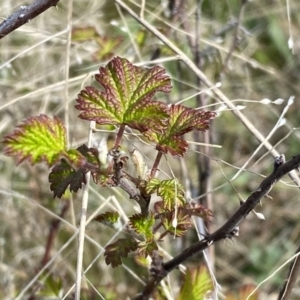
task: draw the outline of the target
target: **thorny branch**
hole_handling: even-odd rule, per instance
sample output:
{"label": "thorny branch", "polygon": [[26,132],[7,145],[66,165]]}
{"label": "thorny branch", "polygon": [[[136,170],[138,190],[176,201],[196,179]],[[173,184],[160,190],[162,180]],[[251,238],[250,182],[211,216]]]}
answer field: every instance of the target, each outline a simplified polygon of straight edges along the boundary
{"label": "thorny branch", "polygon": [[12,14],[7,18],[0,24],[0,39],[1,39],[13,31],[25,24],[39,15],[45,11],[49,8],[53,6],[56,6],[59,1],[60,0],[36,0],[34,3],[28,6],[21,6],[18,11],[17,11]]}
{"label": "thorny branch", "polygon": [[[189,259],[193,256],[201,252],[213,244],[221,240],[234,237],[236,235],[237,229],[240,223],[255,207],[261,201],[263,197],[267,196],[270,191],[276,182],[280,180],[286,174],[300,166],[300,153],[287,162],[275,167],[275,170],[267,177],[263,180],[259,186],[238,209],[227,221],[224,225],[211,234],[207,235],[204,239],[190,246],[181,253],[169,261],[162,264],[161,271],[159,274],[152,274],[142,293],[135,298],[141,300],[149,299],[149,297],[160,282],[168,273],[185,261]],[[284,158],[283,154],[280,158]]]}

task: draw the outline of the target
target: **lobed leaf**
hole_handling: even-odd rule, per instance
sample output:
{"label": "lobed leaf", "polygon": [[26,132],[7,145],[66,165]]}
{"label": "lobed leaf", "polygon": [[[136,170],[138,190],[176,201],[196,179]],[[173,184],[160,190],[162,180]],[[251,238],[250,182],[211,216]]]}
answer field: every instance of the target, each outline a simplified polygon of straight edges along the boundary
{"label": "lobed leaf", "polygon": [[71,192],[76,192],[82,188],[82,184],[86,184],[86,180],[85,176],[87,172],[91,171],[92,176],[94,181],[98,181],[101,174],[101,165],[98,157],[98,153],[97,149],[92,148],[88,148],[85,144],[76,149],[67,151],[60,163],[53,168],[49,174],[50,190],[53,191],[54,197],[61,198],[63,194],[64,194],[69,185]]}
{"label": "lobed leaf", "polygon": [[105,247],[105,254],[104,252],[105,260],[107,265],[111,264],[112,267],[116,267],[121,264],[122,264],[122,262],[121,257],[125,258],[128,256],[129,252],[137,250],[138,246],[137,242],[131,239],[127,239],[121,238],[115,242]]}
{"label": "lobed leaf", "polygon": [[183,206],[185,204],[184,191],[183,186],[174,179],[160,181],[156,178],[152,179],[147,183],[146,190],[149,194],[155,193],[162,198],[163,202],[163,205],[164,209],[171,211],[174,209],[175,205],[179,206]]}
{"label": "lobed leaf", "polygon": [[155,222],[155,218],[154,218],[153,214],[149,214],[148,216],[143,214],[135,214],[129,218],[129,224],[131,227],[137,234],[142,235],[144,236],[146,240],[151,240],[153,237],[153,226]]}
{"label": "lobed leaf", "polygon": [[211,280],[210,275],[206,267],[202,266],[201,266],[196,269],[193,270],[189,269],[187,271],[183,285],[181,287],[180,293],[177,299],[178,300],[184,300],[188,299],[191,300],[206,299],[213,290],[213,284]]}
{"label": "lobed leaf", "polygon": [[209,120],[214,117],[217,113],[208,111],[202,111],[186,107],[182,105],[176,105],[174,104],[170,106],[169,113],[169,117],[168,122],[164,129],[163,133],[160,132],[154,129],[149,130],[143,133],[149,140],[154,142],[157,144],[156,149],[165,153],[169,152],[174,156],[182,156],[186,152],[188,148],[188,143],[181,137],[185,134],[193,130],[202,131],[206,131],[209,127]]}
{"label": "lobed leaf", "polygon": [[115,125],[124,124],[141,131],[145,131],[154,126],[158,129],[163,126],[168,116],[167,111],[167,107],[164,103],[151,100],[155,93],[159,91],[164,92],[170,92],[171,88],[170,79],[165,73],[165,70],[158,66],[152,68],[148,70],[135,66],[124,58],[116,57],[108,63],[106,67],[101,67],[98,74],[96,76],[96,80],[103,86],[104,92],[90,86],[85,88],[78,96],[76,108],[81,111],[79,117],[88,120],[93,120],[99,124],[108,124]]}
{"label": "lobed leaf", "polygon": [[17,158],[17,165],[26,160],[33,164],[45,162],[50,166],[54,165],[59,159],[62,154],[66,154],[66,130],[61,120],[56,116],[52,119],[47,116],[42,114],[42,115],[27,118],[22,124],[18,125],[13,133],[4,137],[3,144],[4,142],[4,153],[9,156],[13,156]]}
{"label": "lobed leaf", "polygon": [[152,178],[149,182],[146,182],[146,189],[145,187],[146,192],[150,195],[156,192],[159,187],[161,183],[161,181],[160,180],[156,178]]}
{"label": "lobed leaf", "polygon": [[142,256],[144,257],[151,256],[154,250],[158,250],[158,247],[155,241],[151,240],[152,241],[147,241],[139,242],[138,247],[138,253]]}
{"label": "lobed leaf", "polygon": [[[169,212],[165,215],[162,218],[162,222],[164,227],[169,233],[170,234],[174,236],[181,237],[185,234],[188,229],[192,227],[191,218],[190,216],[185,213],[185,209],[181,207],[179,207],[177,211],[177,216],[175,213],[175,211],[171,212]],[[177,219],[177,223],[176,227],[173,227],[173,221],[176,216]]]}
{"label": "lobed leaf", "polygon": [[65,192],[69,185],[70,187],[70,192],[76,192],[82,188],[82,184],[86,184],[86,180],[85,176],[86,172],[82,169],[75,170],[65,159],[62,159],[60,164],[54,167],[49,175],[50,189],[53,193],[55,199],[55,197],[61,198]]}

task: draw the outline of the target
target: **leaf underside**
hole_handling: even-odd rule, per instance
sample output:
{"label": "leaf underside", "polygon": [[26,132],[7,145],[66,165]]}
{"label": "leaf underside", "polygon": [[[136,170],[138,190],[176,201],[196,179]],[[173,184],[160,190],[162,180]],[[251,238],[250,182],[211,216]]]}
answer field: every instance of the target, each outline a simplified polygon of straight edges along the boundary
{"label": "leaf underside", "polygon": [[122,264],[122,262],[121,257],[126,258],[131,251],[133,251],[137,250],[138,244],[137,242],[132,239],[128,239],[122,238],[117,240],[117,241],[106,246],[104,256],[105,256],[105,260],[107,265],[111,264],[112,267],[116,267],[121,264]]}
{"label": "leaf underside", "polygon": [[49,175],[50,189],[53,193],[54,197],[62,198],[60,197],[64,194],[69,185],[71,192],[76,192],[81,189],[83,184],[86,184],[86,173],[91,171],[93,178],[98,178],[100,171],[100,162],[98,157],[98,153],[97,149],[92,148],[88,148],[86,145],[82,145],[75,150],[72,150],[72,154],[78,152],[84,160],[80,165],[74,165],[64,158],[61,160],[60,164],[54,166]]}

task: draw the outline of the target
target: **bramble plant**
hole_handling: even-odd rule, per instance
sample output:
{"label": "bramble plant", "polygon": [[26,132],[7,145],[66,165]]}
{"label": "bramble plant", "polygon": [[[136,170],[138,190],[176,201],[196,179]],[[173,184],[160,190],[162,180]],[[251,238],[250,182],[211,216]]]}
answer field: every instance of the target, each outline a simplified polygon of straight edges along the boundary
{"label": "bramble plant", "polygon": [[[101,67],[95,79],[103,87],[102,91],[90,85],[80,92],[76,101],[75,108],[80,111],[79,118],[90,121],[94,121],[99,125],[115,125],[118,129],[113,148],[100,153],[98,149],[88,147],[84,144],[76,149],[67,149],[66,129],[60,119],[55,116],[51,118],[45,115],[30,117],[17,127],[13,133],[8,135],[4,139],[4,150],[6,155],[16,157],[18,164],[24,161],[34,164],[46,162],[51,169],[49,176],[50,189],[55,197],[61,198],[68,187],[71,192],[77,192],[86,182],[86,174],[90,172],[95,183],[103,187],[119,187],[126,191],[130,197],[138,203],[141,209],[141,213],[132,215],[129,219],[129,226],[133,234],[120,239],[108,245],[105,250],[106,263],[114,267],[122,264],[122,258],[127,257],[130,252],[134,251],[142,256],[153,256],[158,247],[157,243],[167,235],[182,237],[191,225],[191,217],[196,216],[208,220],[213,213],[201,205],[186,200],[183,187],[176,178],[165,180],[159,180],[156,176],[162,156],[169,153],[173,156],[184,156],[189,147],[183,135],[193,130],[202,131],[209,129],[209,121],[216,116],[215,112],[198,110],[175,104],[168,105],[160,101],[152,100],[156,92],[162,92],[167,93],[171,91],[171,81],[163,68],[156,66],[150,69],[146,69],[135,66],[123,58],[115,57],[105,67]],[[150,170],[146,165],[140,152],[136,150],[130,153],[131,158],[135,166],[136,174],[127,174],[126,166],[129,156],[120,153],[120,149],[124,132],[126,127],[137,131],[145,137],[149,142],[154,143],[157,155]],[[115,211],[110,211],[97,216],[96,221],[107,224],[113,224],[119,220],[119,214]],[[151,198],[155,192],[162,200],[155,203],[153,211],[148,209]]]}

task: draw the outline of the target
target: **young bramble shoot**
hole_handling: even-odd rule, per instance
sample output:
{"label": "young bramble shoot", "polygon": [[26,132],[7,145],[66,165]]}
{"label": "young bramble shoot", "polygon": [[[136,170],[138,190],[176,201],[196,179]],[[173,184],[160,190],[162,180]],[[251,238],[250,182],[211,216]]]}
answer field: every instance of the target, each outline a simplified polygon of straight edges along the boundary
{"label": "young bramble shoot", "polygon": [[[80,111],[79,117],[86,120],[93,121],[101,125],[112,125],[120,127],[113,147],[109,150],[105,139],[96,147],[90,148],[83,144],[76,149],[67,149],[66,130],[61,120],[57,117],[51,118],[45,115],[30,117],[17,127],[13,133],[6,136],[3,141],[5,154],[16,157],[18,164],[26,160],[33,164],[46,162],[52,169],[49,175],[50,189],[56,197],[61,198],[68,188],[75,193],[86,183],[86,175],[89,171],[95,183],[101,186],[120,187],[133,199],[140,205],[142,213],[131,216],[126,228],[131,230],[132,236],[128,235],[106,246],[104,255],[106,263],[114,267],[122,264],[122,258],[127,257],[130,252],[134,251],[144,257],[153,255],[154,251],[158,249],[157,240],[161,240],[166,234],[173,236],[182,237],[188,229],[192,226],[191,217],[196,216],[209,220],[211,211],[198,204],[186,202],[184,189],[177,179],[161,180],[154,178],[163,154],[169,153],[174,156],[182,156],[187,152],[188,144],[184,138],[185,134],[193,130],[202,131],[209,129],[210,120],[216,116],[214,112],[202,111],[177,104],[168,105],[160,101],[152,99],[157,92],[171,92],[171,81],[164,69],[158,66],[148,69],[135,66],[124,58],[114,57],[105,67],[101,67],[96,79],[102,87],[102,91],[90,85],[79,93],[75,107]],[[136,150],[130,152],[131,160],[135,168],[132,175],[128,173],[126,167],[129,156],[121,155],[119,149],[126,126],[139,131],[150,141],[154,143],[157,151],[157,156],[150,171],[142,153]],[[118,212],[106,212],[97,216],[94,220],[115,228],[122,226]],[[149,211],[149,203],[154,192],[162,200],[154,204],[154,211]]]}

